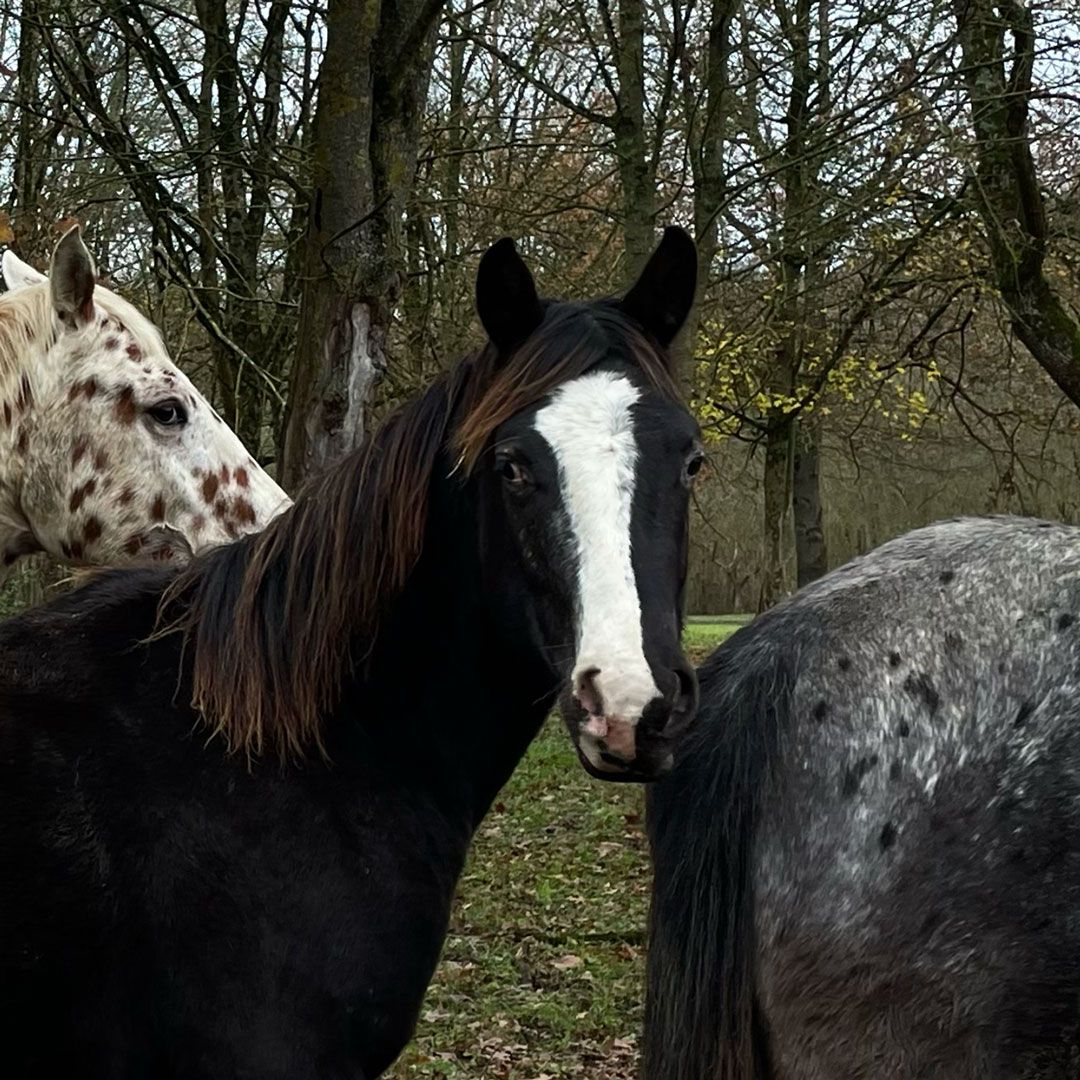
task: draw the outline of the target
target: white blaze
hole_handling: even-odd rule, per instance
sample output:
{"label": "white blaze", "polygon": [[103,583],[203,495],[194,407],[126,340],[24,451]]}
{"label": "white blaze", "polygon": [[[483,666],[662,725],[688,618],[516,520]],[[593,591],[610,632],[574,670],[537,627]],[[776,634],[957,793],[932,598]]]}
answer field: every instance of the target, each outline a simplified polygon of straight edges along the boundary
{"label": "white blaze", "polygon": [[573,678],[575,688],[582,674],[596,668],[595,684],[602,696],[605,716],[636,722],[647,704],[660,695],[644,653],[641,608],[631,557],[631,521],[637,454],[631,409],[641,394],[628,378],[602,370],[575,379],[555,391],[550,402],[537,412],[535,427],[551,448],[559,466],[562,492],[576,551],[578,572],[576,657]]}

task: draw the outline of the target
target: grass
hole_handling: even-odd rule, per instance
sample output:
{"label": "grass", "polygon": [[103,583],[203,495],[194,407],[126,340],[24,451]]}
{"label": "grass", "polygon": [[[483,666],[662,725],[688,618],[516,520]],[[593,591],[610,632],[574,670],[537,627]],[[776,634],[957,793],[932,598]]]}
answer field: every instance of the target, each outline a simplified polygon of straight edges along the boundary
{"label": "grass", "polygon": [[[631,1080],[637,1076],[639,1035],[642,1019],[643,954],[649,882],[641,787],[605,784],[590,779],[579,765],[558,719],[550,719],[480,828],[459,890],[450,932],[413,1041],[389,1075],[395,1080],[550,1080],[571,1076],[596,1080]],[[734,616],[690,622],[685,637],[688,652],[698,661],[745,620]]]}

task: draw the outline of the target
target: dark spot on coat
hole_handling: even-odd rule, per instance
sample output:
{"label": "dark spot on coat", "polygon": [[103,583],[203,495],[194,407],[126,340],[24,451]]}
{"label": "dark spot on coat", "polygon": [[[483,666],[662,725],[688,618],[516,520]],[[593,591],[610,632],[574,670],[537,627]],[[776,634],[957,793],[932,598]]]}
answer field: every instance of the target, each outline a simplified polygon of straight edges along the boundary
{"label": "dark spot on coat", "polygon": [[13,414],[11,405],[9,402],[5,401],[3,408],[5,426],[10,426],[12,421]]}
{"label": "dark spot on coat", "polygon": [[82,392],[84,397],[89,401],[94,397],[98,389],[97,380],[91,377],[85,380],[82,385]]}
{"label": "dark spot on coat", "polygon": [[888,659],[889,666],[894,668],[899,666],[901,663],[901,657],[899,653],[895,651],[890,652]]}
{"label": "dark spot on coat", "polygon": [[114,336],[109,336],[105,342],[105,349],[114,350],[118,348],[120,344],[120,342],[118,338]]}
{"label": "dark spot on coat", "polygon": [[133,361],[138,362],[141,358],[141,350],[137,344],[133,343],[129,343],[126,347],[126,355]]}
{"label": "dark spot on coat", "polygon": [[151,508],[151,520],[157,522],[161,522],[165,520],[166,510],[166,501],[163,494],[158,494],[153,501]]}
{"label": "dark spot on coat", "polygon": [[227,465],[222,465],[220,469],[220,478],[222,485],[226,485],[229,483],[230,471]]}
{"label": "dark spot on coat", "polygon": [[824,721],[828,715],[829,707],[825,700],[820,700],[814,707],[812,713],[814,719],[820,723]]}
{"label": "dark spot on coat", "polygon": [[901,764],[898,760],[894,760],[890,765],[889,774],[889,778],[894,781],[899,780],[902,774],[902,768]]}
{"label": "dark spot on coat", "polygon": [[250,501],[244,498],[237,498],[234,503],[234,514],[236,519],[240,524],[247,525],[254,525],[256,520],[256,514],[253,506]]}
{"label": "dark spot on coat", "polygon": [[25,411],[33,401],[33,394],[28,374],[23,374],[20,383],[20,389],[16,405],[18,411]]}
{"label": "dark spot on coat", "polygon": [[125,486],[118,497],[117,501],[118,505],[123,506],[130,504],[134,498],[134,490],[129,486]]}
{"label": "dark spot on coat", "polygon": [[1029,701],[1022,703],[1013,721],[1013,727],[1018,729],[1024,727],[1030,717],[1034,711],[1034,704]]}
{"label": "dark spot on coat", "polygon": [[958,633],[951,631],[945,633],[944,642],[946,650],[955,653],[960,651],[963,646],[963,639]]}
{"label": "dark spot on coat", "polygon": [[246,469],[240,467],[235,470],[234,478],[237,485],[241,488],[247,488],[249,485],[249,477]]}
{"label": "dark spot on coat", "polygon": [[936,712],[940,704],[940,698],[929,676],[924,671],[916,674],[909,674],[903,685],[905,690],[912,695],[922,700],[928,710],[932,714]]}
{"label": "dark spot on coat", "polygon": [[1056,626],[1059,631],[1065,630],[1074,624],[1076,618],[1071,614],[1066,613],[1059,616],[1056,623]]}
{"label": "dark spot on coat", "polygon": [[133,556],[137,554],[143,545],[143,537],[139,534],[134,534],[125,542],[124,549],[126,553]]}
{"label": "dark spot on coat", "polygon": [[910,733],[910,727],[909,722],[905,719],[901,719],[898,726],[898,733],[900,737],[907,737]]}
{"label": "dark spot on coat", "polygon": [[923,920],[920,929],[920,937],[926,937],[940,926],[943,921],[943,916],[940,911],[931,911]]}
{"label": "dark spot on coat", "polygon": [[84,528],[84,540],[86,544],[92,544],[102,536],[102,526],[100,520],[96,517],[90,517],[86,522]]}
{"label": "dark spot on coat", "polygon": [[108,466],[109,461],[107,453],[103,450],[99,449],[95,454],[93,463],[96,470],[100,471],[104,471]]}
{"label": "dark spot on coat", "polygon": [[838,666],[841,671],[845,671],[849,670],[851,666],[851,660],[847,657],[840,657],[838,660]]}
{"label": "dark spot on coat", "polygon": [[218,491],[220,484],[216,473],[211,472],[207,474],[202,484],[202,492],[204,500],[207,504],[212,504]]}
{"label": "dark spot on coat", "polygon": [[206,520],[205,516],[201,514],[198,514],[193,517],[191,527],[193,532],[197,533],[203,530],[206,525]]}
{"label": "dark spot on coat", "polygon": [[879,837],[879,845],[882,851],[888,850],[895,843],[897,836],[897,828],[890,822],[886,822],[882,828]]}
{"label": "dark spot on coat", "polygon": [[78,560],[83,557],[84,550],[82,542],[77,540],[72,540],[70,544],[70,557],[73,559]]}
{"label": "dark spot on coat", "polygon": [[80,436],[76,440],[73,446],[71,458],[71,463],[72,467],[76,466],[86,453],[89,447],[88,439],[84,436]]}
{"label": "dark spot on coat", "polygon": [[118,393],[114,407],[114,413],[118,421],[125,426],[132,424],[136,418],[137,412],[133,387],[126,386]]}
{"label": "dark spot on coat", "polygon": [[74,514],[82,505],[86,498],[96,490],[97,484],[96,478],[92,477],[83,484],[72,492],[69,501],[69,511]]}
{"label": "dark spot on coat", "polygon": [[16,449],[19,454],[25,455],[27,451],[29,443],[29,439],[28,432],[25,426],[21,426],[19,430],[17,437]]}
{"label": "dark spot on coat", "polygon": [[840,793],[842,797],[849,798],[856,794],[866,773],[877,763],[877,755],[867,758],[861,758],[845,771],[841,781]]}
{"label": "dark spot on coat", "polygon": [[940,573],[939,580],[942,584],[949,584],[955,579],[955,571],[951,570],[945,570]]}
{"label": "dark spot on coat", "polygon": [[213,509],[214,516],[220,520],[224,521],[228,516],[228,505],[224,497],[219,497],[214,504]]}

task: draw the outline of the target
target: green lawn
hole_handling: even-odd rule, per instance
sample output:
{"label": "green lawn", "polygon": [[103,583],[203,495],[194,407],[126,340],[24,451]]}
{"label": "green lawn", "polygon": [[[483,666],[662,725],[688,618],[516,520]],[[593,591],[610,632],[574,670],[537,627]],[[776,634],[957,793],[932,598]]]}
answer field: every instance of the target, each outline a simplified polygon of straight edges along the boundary
{"label": "green lawn", "polygon": [[[631,785],[607,785],[589,778],[579,766],[559,720],[550,720],[480,829],[461,887],[443,959],[427,997],[416,1038],[390,1075],[397,1080],[444,1077],[456,1080],[552,1080],[557,1077],[587,1077],[591,1080],[633,1080],[637,1075],[637,1049],[642,1013],[643,950],[648,884],[642,789]],[[744,620],[726,617],[690,622],[686,646],[698,661]]]}

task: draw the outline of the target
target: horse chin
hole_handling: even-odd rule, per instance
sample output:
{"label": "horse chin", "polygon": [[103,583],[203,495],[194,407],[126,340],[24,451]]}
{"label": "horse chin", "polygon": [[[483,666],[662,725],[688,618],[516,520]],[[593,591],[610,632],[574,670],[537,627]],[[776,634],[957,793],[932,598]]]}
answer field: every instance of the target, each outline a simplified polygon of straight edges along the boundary
{"label": "horse chin", "polygon": [[662,779],[671,770],[671,757],[658,768],[646,770],[638,768],[636,764],[624,765],[613,764],[610,770],[600,768],[590,761],[575,739],[574,744],[580,764],[589,775],[596,779],[610,783],[620,782],[646,784]]}

